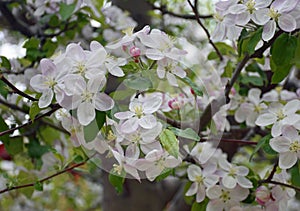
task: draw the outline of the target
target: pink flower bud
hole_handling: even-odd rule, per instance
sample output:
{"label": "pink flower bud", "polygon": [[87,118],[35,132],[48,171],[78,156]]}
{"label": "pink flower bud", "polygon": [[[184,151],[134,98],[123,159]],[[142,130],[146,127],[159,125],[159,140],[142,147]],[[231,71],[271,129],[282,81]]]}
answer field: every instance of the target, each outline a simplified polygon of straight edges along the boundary
{"label": "pink flower bud", "polygon": [[132,47],[131,47],[129,52],[131,56],[135,57],[139,57],[141,53],[141,51],[138,47],[134,46]]}
{"label": "pink flower bud", "polygon": [[261,205],[265,205],[265,203],[269,201],[269,200],[273,198],[272,197],[270,190],[266,187],[265,186],[261,186],[257,188],[256,193],[256,201]]}
{"label": "pink flower bud", "polygon": [[190,87],[190,91],[192,95],[195,95],[195,91],[191,88]]}

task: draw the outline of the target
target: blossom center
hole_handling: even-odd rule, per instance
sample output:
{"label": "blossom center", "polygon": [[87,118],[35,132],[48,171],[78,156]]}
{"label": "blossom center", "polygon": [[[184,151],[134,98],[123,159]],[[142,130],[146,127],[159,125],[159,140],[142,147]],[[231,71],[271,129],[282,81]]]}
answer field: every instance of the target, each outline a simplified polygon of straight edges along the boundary
{"label": "blossom center", "polygon": [[281,15],[282,14],[278,13],[278,11],[273,8],[270,8],[269,12],[268,13],[268,14],[273,20],[278,21],[278,19]]}
{"label": "blossom center", "polygon": [[204,180],[204,177],[202,175],[198,175],[198,177],[197,175],[195,179],[197,183],[202,184]]}
{"label": "blossom center", "polygon": [[247,9],[251,15],[255,10],[255,6],[256,2],[253,0],[249,0],[246,4]]}
{"label": "blossom center", "polygon": [[93,97],[93,94],[91,92],[85,91],[85,93],[84,91],[82,95],[83,101],[91,101]]}
{"label": "blossom center", "polygon": [[119,175],[121,175],[122,171],[122,169],[123,169],[121,165],[113,164],[113,171],[115,172]]}
{"label": "blossom center", "polygon": [[139,105],[138,107],[138,105],[134,107],[134,111],[138,118],[139,118],[143,116],[143,110],[142,106]]}
{"label": "blossom center", "polygon": [[234,177],[236,174],[237,170],[234,168],[230,168],[229,171],[228,175]]}
{"label": "blossom center", "polygon": [[228,202],[231,198],[230,196],[230,192],[222,189],[221,192],[222,192],[220,198],[224,203]]}
{"label": "blossom center", "polygon": [[225,19],[218,13],[217,12],[214,16],[214,18],[220,22],[221,22]]}
{"label": "blossom center", "polygon": [[86,72],[87,68],[86,68],[85,64],[81,63],[78,63],[76,67],[76,69],[78,72],[79,73],[82,75]]}
{"label": "blossom center", "polygon": [[109,141],[113,141],[117,138],[116,135],[111,131],[113,130],[109,130],[108,134],[107,135],[107,140]]}
{"label": "blossom center", "polygon": [[54,78],[48,78],[48,80],[43,83],[48,86],[50,87],[48,88],[52,88],[57,84],[55,80],[52,79]]}
{"label": "blossom center", "polygon": [[300,143],[298,141],[294,141],[294,142],[290,144],[289,149],[291,152],[296,152],[300,151]]}
{"label": "blossom center", "polygon": [[284,113],[283,112],[281,108],[277,113],[277,117],[279,120],[283,120],[285,117]]}

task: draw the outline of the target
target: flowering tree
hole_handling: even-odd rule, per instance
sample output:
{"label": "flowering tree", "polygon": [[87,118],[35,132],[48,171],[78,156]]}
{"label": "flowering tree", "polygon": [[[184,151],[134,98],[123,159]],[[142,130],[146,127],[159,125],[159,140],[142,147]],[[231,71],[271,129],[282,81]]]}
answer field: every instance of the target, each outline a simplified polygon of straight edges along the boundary
{"label": "flowering tree", "polygon": [[144,25],[136,14],[132,16],[108,1],[60,0],[36,0],[0,1],[0,10],[3,20],[3,35],[9,36],[18,31],[15,39],[22,40],[26,53],[22,57],[11,59],[1,54],[0,65],[0,110],[1,114],[0,123],[1,156],[0,177],[1,209],[8,210],[28,209],[95,210],[102,208],[106,210],[221,210],[297,210],[298,201],[296,193],[300,191],[300,135],[300,92],[298,79],[300,64],[300,0],[219,0],[213,1],[171,0],[142,2],[151,13],[145,20],[152,22]]}

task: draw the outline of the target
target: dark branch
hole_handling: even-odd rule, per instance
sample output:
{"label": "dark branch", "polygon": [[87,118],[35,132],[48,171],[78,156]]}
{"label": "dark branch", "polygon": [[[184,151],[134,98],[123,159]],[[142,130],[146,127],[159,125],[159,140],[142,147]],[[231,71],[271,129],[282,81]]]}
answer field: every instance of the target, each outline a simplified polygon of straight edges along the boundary
{"label": "dark branch", "polygon": [[196,18],[196,20],[202,29],[203,29],[207,36],[209,42],[216,52],[221,61],[223,60],[223,57],[221,53],[214,43],[211,39],[210,33],[209,32],[202,22],[201,23],[200,16],[198,9],[198,0],[195,0],[194,6],[193,4],[192,4],[190,0],[188,0],[188,2],[194,13]]}
{"label": "dark branch", "polygon": [[11,83],[1,74],[0,75],[0,80],[1,80],[8,86],[14,91],[12,92],[19,94],[19,95],[28,99],[32,101],[38,101],[38,99],[36,99],[29,95],[23,92],[16,87]]}
{"label": "dark branch", "polygon": [[64,169],[63,170],[56,173],[40,180],[34,183],[30,183],[22,185],[17,186],[9,187],[0,191],[0,194],[7,192],[12,190],[25,188],[28,187],[32,187],[37,183],[42,183],[53,178],[76,168],[85,164],[90,158],[88,158],[82,162],[71,166]]}
{"label": "dark branch", "polygon": [[0,132],[0,137],[4,135],[9,134],[13,132],[18,129],[25,127],[32,124],[35,121],[47,116],[49,116],[53,113],[60,108],[62,108],[57,104],[53,105],[52,104],[52,109],[49,111],[36,117],[33,122],[32,120],[31,120],[26,123],[23,124],[16,127],[12,128],[11,129]]}
{"label": "dark branch", "polygon": [[[163,15],[167,14],[171,16],[180,18],[190,20],[195,20],[197,19],[196,15],[184,14],[178,14],[171,11],[167,10],[167,7],[165,5],[161,5],[160,7],[154,5],[150,3],[149,3],[151,6],[153,10],[159,10],[162,14]],[[212,18],[214,16],[210,15],[199,15],[199,18],[204,19]]]}

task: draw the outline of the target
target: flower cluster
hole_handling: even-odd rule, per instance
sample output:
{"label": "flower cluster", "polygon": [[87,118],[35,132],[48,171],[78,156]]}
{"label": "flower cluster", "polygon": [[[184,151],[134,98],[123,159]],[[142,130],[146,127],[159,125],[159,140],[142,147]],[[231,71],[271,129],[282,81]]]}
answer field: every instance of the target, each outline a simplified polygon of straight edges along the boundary
{"label": "flower cluster", "polygon": [[252,188],[253,186],[249,179],[246,178],[249,172],[248,168],[232,164],[226,160],[226,156],[220,149],[214,148],[210,142],[203,143],[197,143],[189,153],[195,161],[195,164],[188,165],[187,171],[188,179],[192,182],[186,193],[186,196],[196,195],[196,202],[201,203],[207,196],[210,200],[207,206],[207,210],[228,210],[235,206],[239,206],[241,201],[243,201],[249,194],[249,188]]}
{"label": "flower cluster", "polygon": [[288,1],[290,0],[247,0],[243,1],[233,0],[227,0],[223,1],[216,2],[216,10],[215,17],[218,23],[215,30],[212,35],[212,39],[216,41],[221,41],[227,38],[231,40],[236,40],[239,36],[243,28],[248,24],[254,24],[258,27],[263,27],[262,38],[264,41],[268,41],[274,36],[277,26],[282,30],[286,32],[290,32],[298,28],[297,23],[297,17],[299,17],[294,15],[299,13],[299,0]]}

